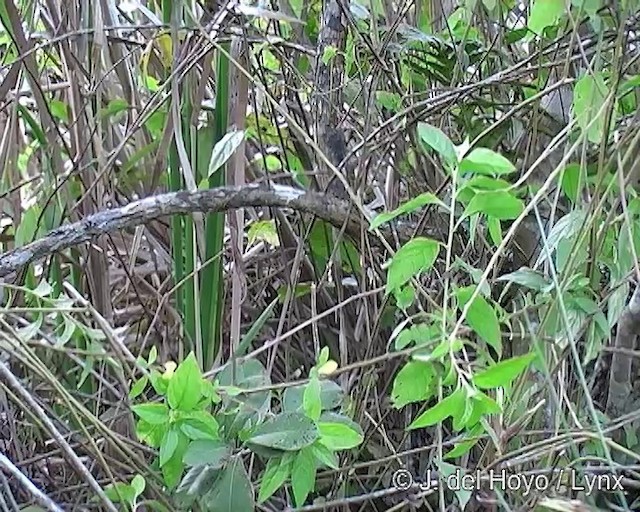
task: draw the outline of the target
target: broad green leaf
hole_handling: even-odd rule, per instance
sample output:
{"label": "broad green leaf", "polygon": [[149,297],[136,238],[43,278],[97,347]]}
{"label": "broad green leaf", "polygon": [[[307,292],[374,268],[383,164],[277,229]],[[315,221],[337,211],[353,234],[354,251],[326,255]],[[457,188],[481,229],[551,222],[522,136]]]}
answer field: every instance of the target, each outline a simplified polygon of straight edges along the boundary
{"label": "broad green leaf", "polygon": [[376,215],[371,221],[369,230],[373,230],[401,215],[410,214],[423,207],[430,204],[436,204],[445,207],[444,203],[433,194],[428,192],[420,195],[406,202],[391,212],[384,212]]}
{"label": "broad green leaf", "polygon": [[313,420],[300,413],[294,412],[289,413],[283,413],[266,421],[257,427],[247,441],[251,443],[271,448],[288,451],[297,451],[306,446],[310,445],[318,438],[319,434],[318,428]]}
{"label": "broad green leaf", "polygon": [[279,247],[280,244],[279,239],[275,225],[275,221],[272,219],[270,220],[256,221],[251,224],[247,233],[248,239],[248,245],[251,246],[257,241],[264,241],[274,247]]}
{"label": "broad green leaf", "polygon": [[[385,91],[376,91],[376,102],[382,107],[392,112],[396,112],[401,109],[402,103],[402,99],[399,94]],[[355,4],[351,4],[352,6]]]}
{"label": "broad green leaf", "polygon": [[394,380],[391,398],[394,405],[398,409],[408,404],[428,399],[433,393],[431,385],[434,376],[431,364],[418,361],[410,361],[399,371]]}
{"label": "broad green leaf", "polygon": [[202,410],[200,411],[193,411],[181,416],[179,423],[180,430],[190,439],[194,440],[201,439],[206,439],[215,440],[219,438],[219,426],[217,421],[209,412]]}
{"label": "broad green leaf", "polygon": [[433,349],[427,349],[416,351],[412,356],[413,360],[428,363],[436,361],[450,352],[456,353],[461,350],[464,345],[463,341],[457,338],[451,341],[447,338],[445,338]]}
{"label": "broad green leaf", "polygon": [[143,392],[146,387],[148,383],[148,376],[144,375],[139,379],[138,379],[132,387],[129,393],[129,398],[133,400]]}
{"label": "broad green leaf", "polygon": [[169,410],[165,404],[155,403],[147,403],[144,404],[132,406],[133,412],[143,420],[152,425],[160,425],[168,422],[169,418]]}
{"label": "broad green leaf", "polygon": [[189,510],[195,500],[200,498],[208,493],[213,487],[220,474],[220,469],[213,466],[199,464],[189,468],[176,489],[176,503],[178,510]]}
{"label": "broad green leaf", "polygon": [[144,491],[146,486],[146,482],[143,476],[138,474],[132,480],[130,486],[134,490],[136,498],[140,496]]}
{"label": "broad green leaf", "polygon": [[335,48],[337,47],[331,45],[327,45],[324,49],[323,54],[321,58],[322,61],[325,66],[338,54],[338,48]]}
{"label": "broad green leaf", "polygon": [[323,365],[329,361],[330,353],[328,346],[324,346],[321,350],[319,355],[318,356],[317,366],[321,366]]}
{"label": "broad green leaf", "polygon": [[532,353],[527,355],[521,356],[501,361],[478,373],[473,377],[473,381],[476,386],[483,389],[492,389],[507,386],[524,371],[533,360],[535,356]]}
{"label": "broad green leaf", "polygon": [[490,236],[491,240],[496,248],[502,241],[502,228],[500,220],[494,217],[490,217],[488,220],[488,229]]}
{"label": "broad green leaf", "polygon": [[52,115],[56,118],[64,122],[68,122],[68,106],[63,102],[59,100],[54,100],[49,101],[49,105]]}
{"label": "broad green leaf", "polygon": [[401,247],[393,257],[389,266],[386,287],[386,294],[400,289],[404,285],[412,278],[417,277],[423,272],[432,267],[440,251],[440,244],[432,239],[418,237],[411,240]]}
{"label": "broad green leaf", "polygon": [[157,359],[158,352],[156,347],[154,344],[149,351],[148,357],[147,361],[148,365],[152,365]]}
{"label": "broad green leaf", "polygon": [[208,177],[213,174],[225,164],[241,144],[244,139],[245,135],[244,131],[233,131],[226,134],[215,145],[212,152],[208,170]]}
{"label": "broad green leaf", "polygon": [[528,21],[528,27],[535,35],[540,36],[543,34],[545,28],[556,25],[565,11],[565,0],[534,0],[530,15]]}
{"label": "broad green leaf", "polygon": [[460,174],[473,173],[491,175],[504,175],[512,173],[516,171],[515,166],[505,157],[487,148],[475,148],[460,162],[459,167]]}
{"label": "broad green leaf", "polygon": [[570,163],[565,168],[562,175],[561,185],[561,189],[566,196],[575,204],[578,200],[580,176],[581,174],[581,168],[579,164],[575,163]]}
{"label": "broad green leaf", "polygon": [[23,212],[20,223],[15,230],[14,243],[16,247],[21,247],[31,242],[40,235],[42,231],[42,227],[39,223],[39,220],[42,213],[42,208],[35,203]]}
{"label": "broad green leaf", "polygon": [[438,128],[423,122],[419,122],[417,128],[417,132],[421,140],[428,146],[437,152],[442,157],[444,162],[450,166],[456,165],[457,157],[455,147],[451,140]]}
{"label": "broad green leaf", "polygon": [[[586,220],[587,214],[585,210],[576,209],[561,217],[553,226],[547,239],[548,252],[551,254],[557,249],[561,241],[570,239],[580,232],[583,227]],[[538,259],[538,264],[542,260],[546,259],[546,251],[542,251]]]}
{"label": "broad green leaf", "polygon": [[[121,503],[123,502],[131,505],[135,504],[136,498],[136,492],[129,484],[118,482],[110,485],[104,489],[105,494],[113,503]],[[46,509],[38,509],[42,511]]]}
{"label": "broad green leaf", "polygon": [[115,99],[110,101],[106,107],[100,110],[100,116],[104,118],[105,117],[113,116],[122,112],[128,109],[129,105],[127,101],[123,99]]}
{"label": "broad green leaf", "polygon": [[215,468],[220,468],[226,461],[232,453],[231,448],[228,444],[221,440],[200,439],[193,441],[189,444],[183,457],[183,462],[188,466],[208,465]]}
{"label": "broad green leaf", "polygon": [[319,442],[328,448],[333,451],[347,450],[355,447],[361,444],[365,438],[359,425],[345,416],[332,413],[324,413],[318,422],[318,429],[320,433],[320,438]]}
{"label": "broad green leaf", "polygon": [[529,288],[533,290],[540,291],[550,286],[553,283],[538,272],[526,267],[521,267],[521,268],[511,273],[499,277],[496,281],[505,281],[515,283]]}
{"label": "broad green leaf", "polygon": [[[322,410],[326,410],[333,409],[339,406],[343,399],[344,394],[341,387],[333,381],[324,379],[320,381],[320,389]],[[306,386],[300,385],[288,388],[284,392],[282,398],[282,407],[284,412],[293,412],[303,410],[303,403]]]}
{"label": "broad green leaf", "polygon": [[335,469],[339,469],[339,461],[337,455],[323,444],[317,441],[310,447],[317,461],[325,465],[330,468]]}
{"label": "broad green leaf", "polygon": [[441,336],[442,330],[440,326],[435,324],[430,324],[423,323],[414,325],[399,332],[395,341],[395,350],[402,350],[410,345],[414,343],[418,346],[437,340]]}
{"label": "broad green leaf", "polygon": [[501,190],[495,191],[485,191],[476,193],[465,209],[464,216],[470,216],[476,213],[482,213],[488,216],[503,220],[510,220],[515,219],[521,214],[524,209],[524,202],[507,191]]}
{"label": "broad green leaf", "polygon": [[469,179],[465,179],[461,184],[456,196],[457,200],[465,204],[468,204],[478,191],[483,191],[504,190],[508,189],[511,185],[509,182],[502,179],[484,175],[474,175]]}
{"label": "broad green leaf", "polygon": [[[469,308],[466,316],[466,320],[469,325],[482,339],[496,350],[500,356],[502,349],[502,341],[500,327],[496,312],[486,299],[482,295],[478,294]],[[469,301],[475,289],[474,285],[459,289],[456,293],[459,303],[460,311]]]}
{"label": "broad green leaf", "polygon": [[394,291],[394,295],[396,300],[396,305],[400,310],[405,311],[410,307],[411,307],[415,300],[415,290],[411,283]]}
{"label": "broad green leaf", "polygon": [[[573,109],[576,120],[581,129],[587,131],[587,137],[590,142],[595,143],[600,143],[605,130],[606,110],[601,110],[609,91],[601,72],[594,75],[586,74],[580,78],[574,87],[573,102]],[[591,127],[587,130],[587,126],[592,122]]]}
{"label": "broad green leaf", "polygon": [[184,469],[184,465],[182,461],[183,457],[188,445],[188,439],[182,434],[178,433],[177,437],[178,439],[177,445],[174,450],[172,456],[165,464],[161,466],[161,471],[166,485],[170,488],[175,487],[179,482]]}
{"label": "broad green leaf", "polygon": [[290,475],[293,457],[288,454],[282,457],[275,457],[268,460],[266,467],[261,479],[260,488],[257,502],[262,503],[272,496],[286,481]]}
{"label": "broad green leaf", "polygon": [[502,412],[500,406],[492,399],[486,395],[478,391],[477,393],[469,398],[465,412],[464,418],[458,424],[459,429],[466,427],[467,429],[475,427],[483,416],[494,414],[498,414]]}
{"label": "broad green leaf", "polygon": [[464,410],[466,394],[462,388],[458,388],[450,395],[446,397],[435,405],[424,412],[411,423],[408,428],[410,430],[431,426],[436,424],[451,416],[455,417],[460,415]]}
{"label": "broad green leaf", "polygon": [[474,439],[467,441],[463,441],[455,445],[453,449],[446,453],[442,458],[451,459],[463,456],[467,453],[478,443],[479,439]]}
{"label": "broad green leaf", "polygon": [[303,505],[308,495],[315,488],[316,467],[315,458],[310,446],[300,450],[293,462],[291,470],[291,476],[292,488],[296,505],[299,507]]}
{"label": "broad green leaf", "polygon": [[171,408],[175,410],[190,411],[195,408],[202,397],[201,387],[202,376],[193,351],[178,367],[169,382],[167,393],[167,400]]}
{"label": "broad green leaf", "polygon": [[165,434],[160,447],[159,458],[159,462],[160,466],[165,465],[168,460],[173,456],[178,445],[179,434],[174,428],[170,428]]}
{"label": "broad green leaf", "polygon": [[303,396],[303,407],[306,415],[311,419],[315,421],[320,417],[322,411],[321,388],[320,382],[317,376],[313,376],[305,388]]}
{"label": "broad green leaf", "polygon": [[209,512],[253,512],[255,506],[253,488],[242,461],[242,458],[236,457],[229,462],[214,485],[213,489],[201,499],[205,509]]}

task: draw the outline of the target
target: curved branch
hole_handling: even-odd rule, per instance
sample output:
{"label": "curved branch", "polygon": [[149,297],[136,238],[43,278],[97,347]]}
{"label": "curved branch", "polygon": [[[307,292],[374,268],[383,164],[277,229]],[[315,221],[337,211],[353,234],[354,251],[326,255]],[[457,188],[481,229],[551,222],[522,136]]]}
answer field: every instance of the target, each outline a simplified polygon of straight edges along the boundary
{"label": "curved branch", "polygon": [[[46,236],[27,245],[0,255],[0,277],[5,276],[38,259],[88,241],[95,237],[126,228],[134,227],[165,216],[198,212],[220,212],[241,207],[274,207],[289,208],[302,212],[312,214],[339,228],[347,221],[346,232],[358,240],[362,222],[357,216],[350,212],[349,203],[329,195],[306,191],[287,186],[277,185],[270,187],[252,184],[240,187],[222,187],[192,192],[182,191],[154,196],[135,201],[121,207],[102,211],[71,224],[67,224],[53,230]],[[411,236],[408,229],[404,229],[399,238],[405,239]]]}

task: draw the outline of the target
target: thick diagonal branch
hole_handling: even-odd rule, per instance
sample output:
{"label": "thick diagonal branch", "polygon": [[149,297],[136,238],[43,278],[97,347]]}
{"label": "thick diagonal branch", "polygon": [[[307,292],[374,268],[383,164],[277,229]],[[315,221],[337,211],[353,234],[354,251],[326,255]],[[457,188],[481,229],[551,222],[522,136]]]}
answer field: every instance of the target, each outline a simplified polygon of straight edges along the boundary
{"label": "thick diagonal branch", "polygon": [[[258,185],[247,185],[242,187],[222,187],[192,192],[183,191],[154,196],[135,201],[118,208],[106,210],[87,217],[78,222],[61,226],[44,237],[25,246],[0,255],[0,278],[7,275],[34,261],[76,245],[89,241],[97,236],[123,229],[135,227],[165,216],[198,212],[219,212],[242,207],[276,207],[287,208],[314,215],[339,228],[347,221],[347,233],[358,240],[363,221],[350,211],[349,203],[328,195],[277,185],[270,187]],[[408,240],[412,233],[412,225],[397,229],[400,240]],[[392,233],[383,231],[384,237],[390,237]],[[371,239],[374,244],[376,239],[373,235]]]}

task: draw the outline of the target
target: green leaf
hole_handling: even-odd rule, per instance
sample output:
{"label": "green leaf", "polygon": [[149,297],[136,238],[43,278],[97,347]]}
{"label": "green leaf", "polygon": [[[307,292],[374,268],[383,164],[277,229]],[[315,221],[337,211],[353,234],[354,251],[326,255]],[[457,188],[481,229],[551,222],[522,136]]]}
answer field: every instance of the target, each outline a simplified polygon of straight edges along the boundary
{"label": "green leaf", "polygon": [[[392,112],[396,112],[401,109],[402,103],[402,99],[399,94],[385,91],[376,91],[376,102],[381,106]],[[353,6],[354,4],[350,4]]]}
{"label": "green leaf", "polygon": [[67,105],[63,102],[59,100],[53,100],[49,101],[49,105],[52,115],[56,118],[64,122],[68,122],[68,109]]}
{"label": "green leaf", "polygon": [[233,131],[226,134],[215,145],[212,152],[208,170],[208,177],[213,174],[224,165],[238,148],[244,139],[245,135],[244,131],[240,130],[241,131]]}
{"label": "green leaf", "polygon": [[345,416],[332,413],[324,413],[318,422],[318,429],[320,433],[320,438],[319,442],[331,450],[336,451],[351,449],[361,444],[365,438],[359,425]]}
{"label": "green leaf", "polygon": [[146,482],[143,476],[138,474],[132,480],[130,486],[134,490],[136,500],[144,491],[146,486]]}
{"label": "green leaf", "polygon": [[530,15],[528,21],[528,27],[536,36],[542,36],[545,28],[556,25],[564,12],[565,8],[565,4],[564,0],[534,0]]}
{"label": "green leaf", "polygon": [[226,465],[211,491],[202,498],[202,502],[206,511],[210,512],[251,512],[255,509],[253,489],[249,478],[240,457],[236,457]]}
{"label": "green leaf", "polygon": [[275,219],[268,220],[256,221],[251,224],[247,233],[248,239],[248,245],[251,246],[257,241],[264,241],[274,247],[279,247],[280,244],[278,235],[275,224]]}
{"label": "green leaf", "polygon": [[410,361],[399,371],[394,380],[391,398],[395,408],[400,408],[408,404],[428,399],[433,393],[430,385],[432,382],[434,375],[431,364],[418,361]]}
{"label": "green leaf", "polygon": [[524,209],[524,202],[507,191],[501,190],[497,191],[488,191],[478,192],[471,200],[465,209],[464,216],[470,216],[476,213],[482,213],[488,216],[503,220],[510,220],[515,219],[521,214]]}
{"label": "green leaf", "polygon": [[136,405],[132,407],[133,412],[143,420],[152,425],[159,425],[167,423],[169,419],[169,410],[165,404],[147,403],[146,404]]}
{"label": "green leaf", "polygon": [[319,355],[318,356],[317,365],[318,367],[322,366],[329,361],[330,354],[328,346],[324,346],[321,350]]}
{"label": "green leaf", "polygon": [[417,132],[421,140],[428,146],[437,152],[442,157],[444,162],[450,166],[454,166],[457,162],[457,156],[454,144],[452,142],[440,129],[423,122],[419,122],[417,128]]}
{"label": "green leaf", "polygon": [[431,426],[436,424],[451,416],[455,417],[460,415],[464,410],[466,394],[462,388],[459,388],[450,395],[439,402],[434,406],[424,412],[409,425],[408,429],[411,430]]}
{"label": "green leaf", "polygon": [[191,440],[204,439],[217,440],[219,437],[219,426],[217,420],[209,413],[205,411],[192,411],[192,412],[182,415],[179,422],[180,430]]}
{"label": "green leaf", "polygon": [[553,283],[546,278],[539,272],[526,267],[521,267],[521,268],[511,273],[499,277],[496,281],[505,281],[515,283],[529,288],[536,291],[540,291],[549,287]]}
{"label": "green leaf", "polygon": [[42,209],[38,204],[34,204],[24,211],[20,222],[15,231],[14,240],[15,247],[21,247],[31,242],[38,237],[42,230],[42,226],[39,224],[39,220],[42,213]]}
{"label": "green leaf", "polygon": [[112,502],[117,503],[123,502],[129,504],[132,508],[136,501],[136,492],[130,485],[121,482],[117,482],[110,485],[104,489],[106,495]]}
{"label": "green leaf", "polygon": [[306,414],[310,419],[315,420],[319,419],[322,411],[321,390],[320,382],[317,376],[313,376],[308,384],[306,385],[303,397],[303,407]]}
{"label": "green leaf", "polygon": [[299,507],[303,505],[310,492],[313,491],[315,485],[316,469],[315,457],[310,447],[306,447],[298,453],[293,463],[291,471],[292,488],[296,505]]}
{"label": "green leaf", "polygon": [[159,463],[161,467],[173,456],[178,445],[179,434],[174,428],[170,428],[165,434],[160,446]]}
{"label": "green leaf", "polygon": [[446,207],[442,201],[438,197],[431,193],[427,192],[420,195],[406,202],[391,212],[386,212],[376,215],[371,221],[369,230],[373,231],[373,230],[401,215],[410,214],[423,207],[430,204],[436,204],[443,207]]}
{"label": "green leaf", "polygon": [[502,241],[502,229],[501,225],[500,220],[494,217],[490,217],[488,220],[488,228],[491,239],[493,243],[496,248]]}
{"label": "green leaf", "polygon": [[335,46],[327,45],[324,49],[323,54],[321,58],[323,63],[325,66],[337,55],[338,51],[338,50]]}
{"label": "green leaf", "polygon": [[325,465],[330,468],[335,469],[339,469],[339,461],[337,455],[327,447],[318,441],[310,447],[317,461]]}
{"label": "green leaf", "polygon": [[216,468],[212,466],[200,464],[189,468],[185,475],[181,480],[175,491],[177,510],[189,510],[195,501],[208,493],[213,487],[221,473],[220,468]]}
{"label": "green leaf", "polygon": [[182,434],[178,433],[178,441],[172,457],[160,468],[166,485],[170,488],[175,487],[179,482],[184,469],[184,465],[182,461],[183,457],[188,445],[188,439]]}
{"label": "green leaf", "polygon": [[575,204],[578,200],[580,176],[581,174],[581,166],[576,163],[570,163],[565,168],[562,175],[561,185],[561,189],[566,196]]}
{"label": "green leaf", "polygon": [[455,445],[453,449],[446,453],[442,458],[451,459],[456,458],[466,454],[478,443],[479,439],[473,439],[468,441],[463,441]]}
{"label": "green leaf", "polygon": [[[605,130],[606,110],[604,110],[598,114],[606,100],[609,90],[603,78],[603,74],[600,72],[594,75],[586,74],[580,78],[574,87],[573,102],[573,110],[576,116],[576,121],[582,130],[587,130],[587,137],[590,142],[595,143],[600,143]],[[592,121],[591,127],[587,129],[587,127]]]}
{"label": "green leaf", "polygon": [[110,101],[106,107],[100,110],[100,116],[103,118],[116,115],[128,109],[129,105],[127,101],[123,99],[115,99]]}
{"label": "green leaf", "polygon": [[490,389],[507,386],[524,371],[533,360],[535,356],[532,353],[527,355],[521,356],[505,360],[493,365],[483,371],[476,374],[473,378],[473,383],[478,387],[482,389]]}
{"label": "green leaf", "polygon": [[144,390],[148,383],[148,376],[144,375],[139,379],[138,379],[131,389],[129,393],[129,399],[133,399],[140,395]]}
{"label": "green leaf", "polygon": [[400,310],[405,311],[414,303],[415,299],[415,290],[411,283],[394,291],[394,296],[396,300],[396,305]]}
{"label": "green leaf", "polygon": [[284,413],[264,422],[255,429],[247,441],[254,444],[286,451],[297,451],[311,444],[318,438],[319,434],[318,428],[314,421],[302,414],[295,412],[290,413]]}
{"label": "green leaf", "polygon": [[389,266],[386,287],[386,294],[399,289],[409,281],[412,277],[417,277],[423,272],[432,267],[440,251],[440,244],[432,239],[418,237],[411,240],[401,247],[393,257]]}
{"label": "green leaf", "polygon": [[[320,380],[321,400],[322,410],[326,410],[333,409],[339,406],[343,399],[344,394],[342,388],[332,380]],[[282,401],[282,407],[284,412],[293,412],[303,410],[303,403],[306,386],[302,385],[298,385],[286,389],[283,394]]]}
{"label": "green leaf", "polygon": [[[469,308],[466,316],[466,320],[469,325],[482,339],[496,350],[500,355],[502,350],[502,340],[499,322],[495,311],[486,299],[482,295],[478,294]],[[475,286],[469,286],[464,288],[459,289],[456,293],[459,303],[461,311],[470,299],[475,290]]]}
{"label": "green leaf", "polygon": [[471,173],[490,175],[503,175],[510,174],[516,171],[515,166],[505,157],[487,148],[475,148],[460,162],[459,167],[460,174]]}
{"label": "green leaf", "polygon": [[414,325],[409,328],[405,329],[400,332],[395,340],[395,350],[402,350],[410,345],[414,343],[418,346],[437,340],[442,335],[442,330],[439,325],[433,324],[422,323]]}
{"label": "green leaf", "polygon": [[204,465],[205,464],[215,468],[220,468],[226,461],[232,453],[231,447],[228,444],[221,440],[200,439],[191,442],[188,446],[183,456],[183,463],[190,466]]}
{"label": "green leaf", "polygon": [[282,457],[276,457],[269,459],[261,479],[260,488],[257,502],[262,503],[272,496],[286,481],[291,473],[291,469],[293,458],[290,453]]}
{"label": "green leaf", "polygon": [[169,382],[167,393],[167,399],[170,406],[173,410],[190,411],[194,409],[202,397],[201,392],[202,388],[201,384],[202,376],[193,351],[178,367]]}

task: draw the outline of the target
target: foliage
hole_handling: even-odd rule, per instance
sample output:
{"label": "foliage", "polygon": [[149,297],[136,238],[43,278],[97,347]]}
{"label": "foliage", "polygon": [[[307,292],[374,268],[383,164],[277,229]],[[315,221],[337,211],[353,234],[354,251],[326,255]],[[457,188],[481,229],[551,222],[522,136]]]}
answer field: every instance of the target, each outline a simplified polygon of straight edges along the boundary
{"label": "foliage", "polygon": [[[187,206],[171,218],[152,221],[126,206],[123,214],[138,220],[136,230],[112,230],[89,243],[42,255],[0,284],[0,416],[14,419],[0,429],[0,466],[12,478],[0,480],[0,506],[78,509],[87,503],[109,510],[253,511],[311,507],[397,510],[408,489],[393,489],[396,469],[408,470],[416,481],[434,468],[442,485],[446,476],[507,468],[519,474],[554,475],[553,468],[569,468],[589,477],[584,464],[631,468],[638,458],[636,347],[622,337],[635,331],[629,276],[639,272],[640,222],[637,170],[640,69],[637,64],[638,2],[624,1],[614,8],[599,1],[534,0],[525,8],[492,0],[459,3],[355,1],[240,2],[226,7],[177,1],[94,3],[29,2],[10,0],[0,4],[0,45],[4,56],[0,190],[0,252],[29,248],[30,241],[49,236],[73,236],[66,224],[79,220],[94,237],[91,214],[173,190]],[[622,492],[573,493],[554,479],[554,496],[509,488],[483,496],[497,509],[638,509],[640,498],[631,485]],[[441,487],[441,491],[410,489],[411,505],[420,510],[479,510],[479,493]],[[287,195],[286,209],[263,203],[237,208],[245,183],[259,183]],[[223,212],[190,208],[200,192],[228,186]],[[292,209],[292,196],[322,203],[327,218]],[[336,171],[351,187],[350,193],[335,195]],[[624,389],[624,400],[612,398],[612,383]],[[1,256],[1,262],[24,261],[11,253]]]}

